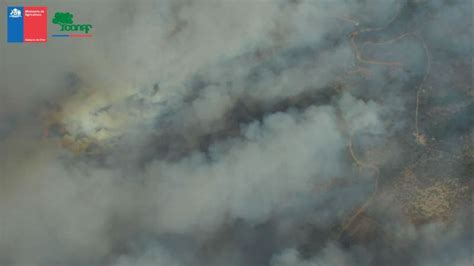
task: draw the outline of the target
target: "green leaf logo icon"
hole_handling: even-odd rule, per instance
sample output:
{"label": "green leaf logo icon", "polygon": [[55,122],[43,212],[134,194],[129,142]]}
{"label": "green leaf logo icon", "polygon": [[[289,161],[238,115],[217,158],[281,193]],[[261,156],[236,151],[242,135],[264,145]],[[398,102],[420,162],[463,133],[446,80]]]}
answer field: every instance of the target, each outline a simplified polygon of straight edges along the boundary
{"label": "green leaf logo icon", "polygon": [[60,24],[58,25],[67,24],[73,24],[73,16],[71,13],[67,12],[56,12],[54,17],[52,21],[53,24]]}

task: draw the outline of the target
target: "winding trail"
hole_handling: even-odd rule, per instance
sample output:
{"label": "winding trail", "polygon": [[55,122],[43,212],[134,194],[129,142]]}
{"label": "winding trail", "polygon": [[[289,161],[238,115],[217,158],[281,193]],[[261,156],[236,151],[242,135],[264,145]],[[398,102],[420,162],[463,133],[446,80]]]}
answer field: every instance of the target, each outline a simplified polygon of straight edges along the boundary
{"label": "winding trail", "polygon": [[[415,121],[415,136],[417,144],[426,145],[426,137],[420,133],[419,124],[419,115],[420,95],[424,88],[425,82],[431,71],[431,55],[425,41],[420,35],[415,32],[408,32],[391,39],[385,41],[377,42],[368,41],[363,43],[361,47],[362,49],[368,45],[381,45],[394,43],[408,37],[414,37],[420,41],[423,47],[426,59],[426,69],[422,79],[416,91]],[[374,189],[372,193],[368,198],[343,224],[338,236],[338,240],[343,234],[353,223],[367,208],[371,204],[378,192],[379,185],[380,171],[379,167],[373,163],[361,161],[355,154],[353,146],[353,136],[350,134],[349,141],[349,152],[352,159],[358,167],[372,170],[374,173]],[[356,41],[357,36],[362,33],[382,31],[388,27],[397,19],[400,14],[401,8],[401,1],[397,1],[397,10],[395,14],[384,27],[358,29],[350,33],[350,43],[355,55],[355,57],[358,62],[366,64],[381,65],[396,67],[403,67],[403,63],[399,62],[381,61],[370,59],[366,59],[361,52],[361,50],[357,44]],[[358,22],[354,20],[349,20],[358,26]]]}

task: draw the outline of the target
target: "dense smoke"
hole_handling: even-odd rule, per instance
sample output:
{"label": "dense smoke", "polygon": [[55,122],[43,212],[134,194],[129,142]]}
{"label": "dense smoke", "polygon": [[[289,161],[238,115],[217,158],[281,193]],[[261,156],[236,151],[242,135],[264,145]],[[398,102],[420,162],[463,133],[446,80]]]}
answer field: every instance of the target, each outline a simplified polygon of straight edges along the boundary
{"label": "dense smoke", "polygon": [[[188,0],[124,1],[41,1],[30,4],[48,6],[48,12],[64,11],[73,12],[76,20],[93,24],[92,39],[51,39],[45,44],[15,45],[0,41],[0,266],[80,265],[139,266],[240,266],[471,265],[473,252],[472,195],[474,164],[473,130],[474,96],[472,89],[472,0],[354,0],[194,1]],[[1,2],[3,10],[11,3]]]}

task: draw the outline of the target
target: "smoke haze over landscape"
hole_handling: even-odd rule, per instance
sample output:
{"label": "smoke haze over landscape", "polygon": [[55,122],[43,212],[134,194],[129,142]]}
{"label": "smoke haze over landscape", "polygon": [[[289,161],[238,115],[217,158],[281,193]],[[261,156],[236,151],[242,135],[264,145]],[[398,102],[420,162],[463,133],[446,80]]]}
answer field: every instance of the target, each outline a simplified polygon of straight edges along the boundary
{"label": "smoke haze over landscape", "polygon": [[[84,265],[133,266],[348,266],[377,265],[472,266],[473,242],[472,192],[474,165],[473,128],[474,122],[472,0],[265,0],[193,1],[189,0],[75,1],[26,1],[25,5],[47,5],[50,18],[55,10],[73,12],[76,20],[93,24],[91,39],[48,40],[45,44],[12,45],[1,39],[0,53],[0,266]],[[1,1],[3,10],[16,3]],[[7,35],[2,25],[0,35]]]}

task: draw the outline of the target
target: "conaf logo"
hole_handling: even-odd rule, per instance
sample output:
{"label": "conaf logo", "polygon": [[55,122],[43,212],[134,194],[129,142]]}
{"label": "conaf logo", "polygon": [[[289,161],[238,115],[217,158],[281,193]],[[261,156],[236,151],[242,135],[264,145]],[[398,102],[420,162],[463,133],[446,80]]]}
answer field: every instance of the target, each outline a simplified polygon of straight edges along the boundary
{"label": "conaf logo", "polygon": [[88,24],[74,24],[73,19],[74,15],[68,12],[56,12],[54,17],[52,21],[53,24],[56,24],[60,26],[60,31],[81,31],[87,33],[89,32],[92,27],[92,25]]}

